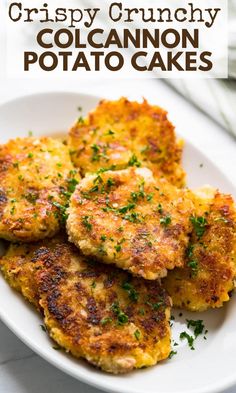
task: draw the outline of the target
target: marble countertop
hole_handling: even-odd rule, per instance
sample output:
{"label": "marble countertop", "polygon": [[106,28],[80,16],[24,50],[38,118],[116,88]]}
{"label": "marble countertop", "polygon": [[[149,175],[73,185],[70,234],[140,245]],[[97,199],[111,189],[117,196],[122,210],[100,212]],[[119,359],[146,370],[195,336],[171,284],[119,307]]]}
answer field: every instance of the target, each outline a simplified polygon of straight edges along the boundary
{"label": "marble countertop", "polygon": [[[169,111],[169,116],[175,125],[177,130],[182,136],[187,138],[195,145],[204,150],[207,154],[228,176],[236,186],[236,141],[224,130],[217,124],[181,97],[161,80],[121,80],[113,81],[109,80],[76,82],[70,85],[67,80],[59,83],[55,80],[50,80],[51,83],[34,80],[26,81],[22,80],[16,81],[12,80],[6,81],[0,80],[0,104],[13,98],[27,94],[44,91],[74,91],[102,95],[107,98],[115,98],[124,95],[132,99],[137,99],[143,96],[154,103],[158,103]],[[0,321],[0,393],[79,393],[99,393],[100,391],[79,382],[53,367],[30,350]],[[236,393],[236,386],[224,392],[225,393]],[[175,116],[178,112],[183,113],[183,117]],[[177,124],[174,117],[178,118]]]}

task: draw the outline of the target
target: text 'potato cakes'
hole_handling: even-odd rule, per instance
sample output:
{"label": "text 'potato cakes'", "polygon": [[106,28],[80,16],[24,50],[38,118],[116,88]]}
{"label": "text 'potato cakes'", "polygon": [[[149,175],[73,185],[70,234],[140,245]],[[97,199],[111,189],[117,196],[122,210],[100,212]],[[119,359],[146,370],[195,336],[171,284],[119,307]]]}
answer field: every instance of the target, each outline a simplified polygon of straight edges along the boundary
{"label": "text 'potato cakes'", "polygon": [[234,288],[234,282],[236,274],[236,212],[233,200],[231,196],[213,192],[213,196],[209,198],[206,193],[204,200],[204,192],[202,192],[202,198],[198,198],[196,214],[192,219],[193,233],[190,239],[190,243],[186,253],[185,269],[175,269],[169,273],[167,277],[163,280],[163,284],[173,299],[173,305],[177,307],[183,307],[192,311],[203,311],[209,308],[221,307],[230,297],[230,293]]}
{"label": "text 'potato cakes'", "polygon": [[67,228],[69,235],[69,240],[78,246],[85,255],[93,255],[106,263],[112,263],[135,274],[148,279],[154,279],[165,276],[168,269],[172,269],[176,266],[183,267],[185,249],[188,243],[188,235],[191,229],[191,223],[189,218],[193,212],[193,204],[187,190],[180,190],[173,186],[163,179],[159,181],[154,179],[150,170],[146,168],[131,168],[120,171],[111,171],[84,178],[76,189],[71,199],[68,214]]}
{"label": "text 'potato cakes'", "polygon": [[130,166],[142,166],[150,168],[157,177],[164,176],[173,184],[183,187],[185,175],[181,165],[182,143],[177,142],[173,125],[168,121],[166,111],[156,106],[152,106],[145,100],[141,103],[135,102],[131,102],[124,98],[117,101],[101,101],[95,110],[89,114],[87,118],[80,117],[69,133],[69,145],[71,152],[72,162],[81,169],[83,174],[94,172],[98,171],[101,167],[117,170],[126,168]]}
{"label": "text 'potato cakes'", "polygon": [[[158,281],[148,282],[142,279],[134,278],[129,274],[113,267],[97,263],[95,260],[83,258],[75,247],[59,237],[48,242],[44,241],[34,245],[14,246],[6,257],[0,260],[3,270],[8,271],[7,276],[9,283],[25,294],[30,300],[38,298],[45,317],[45,325],[51,337],[62,347],[77,357],[83,357],[93,364],[108,372],[117,373],[124,373],[136,368],[151,366],[163,359],[167,358],[170,352],[170,329],[169,325],[170,309],[170,299]],[[19,267],[20,275],[10,266],[15,251],[15,261],[13,265]],[[34,277],[33,281],[28,275],[29,270]],[[29,287],[33,284],[29,295]]]}
{"label": "text 'potato cakes'", "polygon": [[70,159],[68,148],[58,141],[48,138],[43,138],[39,139],[33,138],[18,138],[0,146],[0,238],[12,241],[35,241],[49,236],[53,236],[60,228],[60,222],[63,218],[65,214],[65,206],[68,200],[68,196],[74,189],[78,179],[77,170],[74,170]]}

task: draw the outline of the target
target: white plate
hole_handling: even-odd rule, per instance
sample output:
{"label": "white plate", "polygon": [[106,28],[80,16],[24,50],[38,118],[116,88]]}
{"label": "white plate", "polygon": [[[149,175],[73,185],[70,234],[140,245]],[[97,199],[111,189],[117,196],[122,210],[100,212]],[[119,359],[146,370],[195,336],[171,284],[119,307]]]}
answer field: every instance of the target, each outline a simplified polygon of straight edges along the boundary
{"label": "white plate", "polygon": [[[177,348],[178,354],[171,359],[151,368],[134,372],[128,375],[120,376],[108,375],[93,368],[83,361],[77,360],[61,351],[55,351],[50,340],[40,327],[41,321],[40,317],[21,297],[8,286],[1,276],[0,279],[0,317],[16,335],[32,349],[55,366],[74,377],[82,381],[107,391],[129,393],[203,393],[218,392],[236,383],[235,361],[236,357],[236,296],[223,309],[213,310],[200,314],[186,313],[180,318],[177,311],[173,329],[173,338],[179,342],[179,333],[186,329],[185,318],[194,319],[203,319],[209,332],[205,341],[200,337],[196,340],[195,351],[191,351],[185,342],[181,342]],[[36,135],[54,135],[66,131],[77,116],[81,115],[77,108],[81,106],[84,114],[98,103],[98,98],[93,96],[68,93],[51,93],[24,97],[8,103],[0,107],[0,143],[17,136],[26,136],[30,130]],[[207,183],[218,187],[224,191],[236,195],[232,185],[219,170],[204,154],[187,142],[184,151],[184,166],[188,174],[188,184],[192,187],[197,187]]]}

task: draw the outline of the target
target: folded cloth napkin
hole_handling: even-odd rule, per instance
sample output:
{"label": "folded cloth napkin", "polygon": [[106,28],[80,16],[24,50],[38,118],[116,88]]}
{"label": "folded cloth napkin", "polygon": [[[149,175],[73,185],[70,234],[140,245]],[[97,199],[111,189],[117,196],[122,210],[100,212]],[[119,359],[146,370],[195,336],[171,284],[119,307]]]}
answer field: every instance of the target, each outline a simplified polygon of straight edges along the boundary
{"label": "folded cloth napkin", "polygon": [[165,81],[173,87],[190,101],[191,101],[203,111],[205,112],[218,122],[229,132],[236,137],[236,0],[228,0],[228,10],[229,20],[228,24],[229,40],[229,49],[228,53],[229,57],[228,61],[229,69],[229,79],[200,79],[196,80],[172,79],[165,79]]}
{"label": "folded cloth napkin", "polygon": [[218,79],[201,79],[195,80],[173,79],[166,79],[163,80],[173,87],[189,101],[190,101],[200,109],[206,113],[219,123],[229,132],[236,138],[236,80],[230,79],[226,79],[222,80]]}

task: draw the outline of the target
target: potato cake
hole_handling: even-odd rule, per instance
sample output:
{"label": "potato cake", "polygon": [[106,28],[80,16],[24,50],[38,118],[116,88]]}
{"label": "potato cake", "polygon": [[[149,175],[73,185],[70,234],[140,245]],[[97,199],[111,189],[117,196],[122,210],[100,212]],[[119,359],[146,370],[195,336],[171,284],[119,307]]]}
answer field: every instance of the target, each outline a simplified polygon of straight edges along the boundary
{"label": "potato cake", "polygon": [[173,299],[173,305],[177,307],[182,307],[192,311],[203,311],[209,308],[221,307],[224,303],[230,299],[230,295],[234,287],[234,282],[236,274],[236,212],[233,200],[231,196],[214,191],[211,198],[207,190],[201,192],[201,198],[198,197],[196,214],[191,219],[193,227],[193,232],[190,239],[190,243],[187,249],[184,269],[177,268],[167,274],[169,275],[163,280],[163,284]]}
{"label": "potato cake", "polygon": [[0,260],[4,274],[11,285],[21,291],[28,299],[37,304],[39,299],[40,307],[44,314],[46,327],[49,334],[57,343],[75,356],[84,358],[91,363],[108,372],[115,373],[124,373],[136,368],[151,366],[163,359],[167,358],[170,352],[170,299],[158,281],[146,281],[140,278],[134,278],[130,274],[111,266],[104,265],[80,255],[78,249],[67,241],[57,237],[51,240],[42,241],[34,245],[11,246],[7,255]]}
{"label": "potato cake", "polygon": [[68,198],[78,181],[79,177],[77,170],[74,169],[71,162],[68,148],[61,142],[46,137],[38,139],[29,137],[20,139],[10,140],[6,145],[0,145],[0,238],[12,241],[20,241],[29,242],[52,236],[59,231],[61,222],[65,217],[65,209],[68,202]]}
{"label": "potato cake", "polygon": [[193,213],[193,204],[190,191],[178,189],[170,184],[164,179],[154,180],[152,173],[148,168],[130,168],[122,171],[109,171],[85,177],[77,187],[71,199],[68,211],[67,229],[70,241],[80,248],[83,254],[96,256],[102,262],[115,264],[121,268],[129,270],[132,274],[153,280],[166,275],[168,269],[172,269],[177,266],[183,267],[185,251],[188,243],[188,235],[191,230],[191,223],[189,218]]}
{"label": "potato cake", "polygon": [[22,293],[24,297],[38,309],[39,309],[39,299],[38,286],[35,280],[35,273],[41,266],[45,258],[47,258],[50,250],[53,253],[56,246],[63,238],[58,236],[51,239],[43,239],[40,243],[26,244],[15,243],[10,244],[4,256],[0,258],[0,268],[5,278],[11,287]]}
{"label": "potato cake", "polygon": [[101,101],[95,110],[89,114],[87,118],[79,117],[76,123],[71,129],[69,135],[69,144],[72,160],[77,167],[81,168],[82,175],[89,173],[95,172],[102,167],[117,170],[124,169],[130,166],[134,166],[138,167],[142,166],[150,168],[157,177],[164,176],[173,184],[183,187],[185,176],[184,170],[181,166],[182,146],[182,142],[177,140],[175,135],[174,128],[168,119],[166,111],[157,106],[152,106],[145,100],[141,103],[128,101],[125,97],[115,101],[109,101],[105,100]]}

